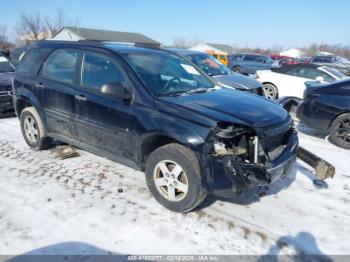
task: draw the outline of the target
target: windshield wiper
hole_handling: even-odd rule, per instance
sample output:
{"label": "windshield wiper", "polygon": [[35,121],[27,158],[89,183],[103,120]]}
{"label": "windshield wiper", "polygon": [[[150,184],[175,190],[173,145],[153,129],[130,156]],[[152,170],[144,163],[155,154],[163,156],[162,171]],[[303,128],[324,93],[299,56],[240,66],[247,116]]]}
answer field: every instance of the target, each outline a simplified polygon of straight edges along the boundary
{"label": "windshield wiper", "polygon": [[197,89],[192,89],[186,92],[186,94],[200,93],[204,93],[208,91],[210,89],[206,88],[195,88]]}
{"label": "windshield wiper", "polygon": [[210,90],[209,88],[205,88],[201,87],[202,88],[198,88],[187,90],[182,90],[171,92],[160,94],[160,96],[180,96],[186,94],[188,95],[196,93],[204,93]]}
{"label": "windshield wiper", "polygon": [[160,96],[179,96],[187,93],[187,91],[181,90],[182,91],[177,91],[165,93],[160,94]]}

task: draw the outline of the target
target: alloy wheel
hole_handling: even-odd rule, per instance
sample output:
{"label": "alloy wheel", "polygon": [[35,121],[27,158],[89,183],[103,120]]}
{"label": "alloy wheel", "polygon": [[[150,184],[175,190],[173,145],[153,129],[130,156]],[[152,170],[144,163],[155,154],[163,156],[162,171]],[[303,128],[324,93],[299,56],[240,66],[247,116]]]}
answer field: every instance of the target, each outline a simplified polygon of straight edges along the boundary
{"label": "alloy wheel", "polygon": [[187,195],[189,186],[188,183],[188,179],[186,174],[181,166],[177,163],[173,161],[169,160],[164,160],[159,162],[156,166],[154,170],[153,177],[155,186],[160,194],[166,199],[173,202],[177,202],[183,200]]}
{"label": "alloy wheel", "polygon": [[266,98],[272,100],[276,99],[277,97],[277,95],[276,88],[271,85],[264,85],[263,88],[264,93]]}
{"label": "alloy wheel", "polygon": [[350,143],[350,119],[343,119],[343,120],[339,122],[335,129],[335,133],[336,137],[337,137],[343,140],[347,143]]}
{"label": "alloy wheel", "polygon": [[39,133],[37,124],[34,118],[33,117],[28,115],[28,116],[25,117],[24,124],[24,128],[25,134],[27,138],[30,142],[35,144],[37,141],[39,137]]}

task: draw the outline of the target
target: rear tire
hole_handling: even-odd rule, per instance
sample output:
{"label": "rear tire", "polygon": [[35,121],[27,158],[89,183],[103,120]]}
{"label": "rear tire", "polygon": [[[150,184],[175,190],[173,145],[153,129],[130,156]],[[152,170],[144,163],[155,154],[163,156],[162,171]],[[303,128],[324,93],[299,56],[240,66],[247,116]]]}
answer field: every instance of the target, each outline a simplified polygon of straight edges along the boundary
{"label": "rear tire", "polygon": [[241,67],[237,66],[234,66],[232,69],[232,71],[237,73],[241,73]]}
{"label": "rear tire", "polygon": [[330,138],[333,143],[338,146],[346,149],[350,149],[350,113],[346,113],[337,117],[332,123],[330,129]]}
{"label": "rear tire", "polygon": [[270,100],[274,100],[278,98],[278,90],[276,86],[272,84],[268,83],[264,84],[263,83],[263,87],[264,93],[266,98]]}
{"label": "rear tire", "polygon": [[37,111],[34,107],[27,107],[21,112],[20,117],[20,123],[22,134],[27,144],[33,149],[37,150],[41,150],[49,148],[52,143],[52,138],[46,136],[46,132],[44,126],[40,117]]}
{"label": "rear tire", "polygon": [[157,149],[148,157],[145,168],[146,178],[147,184],[150,191],[156,200],[162,205],[168,209],[177,212],[187,212],[198,206],[206,198],[206,192],[203,191],[201,184],[201,177],[199,164],[196,156],[190,149],[179,144],[172,143],[161,147]]}

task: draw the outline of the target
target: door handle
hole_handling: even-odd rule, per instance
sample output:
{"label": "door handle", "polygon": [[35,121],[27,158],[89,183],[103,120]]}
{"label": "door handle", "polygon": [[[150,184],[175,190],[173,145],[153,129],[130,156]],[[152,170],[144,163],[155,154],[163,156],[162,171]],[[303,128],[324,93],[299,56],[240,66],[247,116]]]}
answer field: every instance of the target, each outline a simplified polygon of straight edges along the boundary
{"label": "door handle", "polygon": [[41,82],[39,82],[35,84],[35,87],[39,88],[43,88],[44,86],[45,85]]}
{"label": "door handle", "polygon": [[81,95],[75,95],[75,99],[83,102],[87,101],[87,98],[85,96]]}

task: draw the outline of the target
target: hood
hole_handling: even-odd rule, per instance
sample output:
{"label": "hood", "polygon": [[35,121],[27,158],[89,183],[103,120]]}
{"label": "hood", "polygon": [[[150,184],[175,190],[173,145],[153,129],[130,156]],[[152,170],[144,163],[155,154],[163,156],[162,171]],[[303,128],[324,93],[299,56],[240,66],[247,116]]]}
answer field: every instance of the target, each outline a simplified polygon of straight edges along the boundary
{"label": "hood", "polygon": [[13,73],[12,72],[8,72],[6,73],[0,73],[0,86],[11,86],[12,84]]}
{"label": "hood", "polygon": [[227,75],[222,75],[214,76],[213,78],[219,83],[221,83],[225,85],[231,86],[235,88],[240,90],[255,89],[261,87],[261,83],[250,77],[242,75],[242,74],[235,73],[231,73]]}
{"label": "hood", "polygon": [[205,125],[212,126],[218,122],[227,122],[239,124],[247,126],[259,128],[277,124],[283,122],[288,117],[288,113],[278,104],[261,97],[244,92],[222,88],[214,91],[203,93],[173,97],[160,97],[155,100],[158,110],[165,112],[190,121]]}

